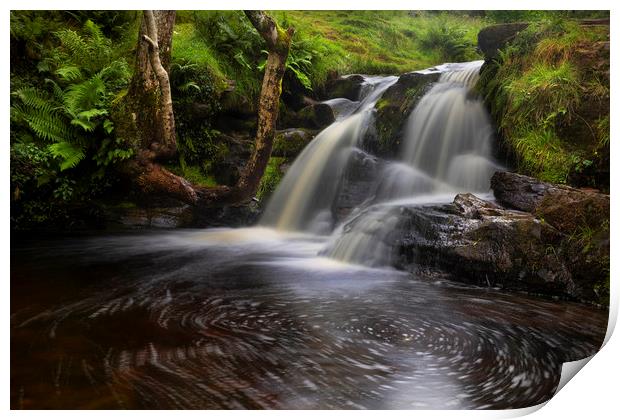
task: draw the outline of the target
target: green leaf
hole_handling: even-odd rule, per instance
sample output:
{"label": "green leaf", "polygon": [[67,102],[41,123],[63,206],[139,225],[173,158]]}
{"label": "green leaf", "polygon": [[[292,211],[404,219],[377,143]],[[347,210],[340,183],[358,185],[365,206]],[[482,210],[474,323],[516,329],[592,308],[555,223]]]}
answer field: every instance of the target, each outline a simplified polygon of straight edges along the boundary
{"label": "green leaf", "polygon": [[83,147],[77,146],[72,144],[68,142],[60,142],[49,145],[48,148],[53,157],[62,159],[60,166],[60,170],[63,171],[67,169],[75,167],[84,157],[84,152]]}
{"label": "green leaf", "polygon": [[109,134],[113,131],[114,127],[114,125],[112,121],[108,119],[106,119],[103,123],[103,127],[107,134]]}

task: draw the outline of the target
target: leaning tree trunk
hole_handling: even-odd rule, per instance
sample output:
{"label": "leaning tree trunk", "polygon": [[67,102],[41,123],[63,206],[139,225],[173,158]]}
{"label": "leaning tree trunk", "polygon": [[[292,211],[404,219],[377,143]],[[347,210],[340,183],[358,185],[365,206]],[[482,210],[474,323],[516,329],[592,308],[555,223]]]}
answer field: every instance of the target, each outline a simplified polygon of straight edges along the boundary
{"label": "leaning tree trunk", "polygon": [[271,154],[275,132],[276,121],[278,114],[281,91],[281,85],[285,70],[294,28],[289,28],[285,31],[281,29],[273,19],[262,11],[244,11],[247,17],[267,44],[268,56],[259,100],[258,115],[258,123],[254,151],[242,171],[237,184],[233,187],[222,187],[211,189],[198,190],[199,204],[204,205],[233,204],[243,202],[254,196],[258,188]]}
{"label": "leaning tree trunk", "polygon": [[244,167],[237,185],[241,196],[252,197],[256,192],[269,160],[271,154],[275,132],[276,121],[278,114],[282,80],[284,75],[292,37],[294,29],[290,28],[285,32],[281,30],[273,19],[261,11],[245,11],[245,14],[266,42],[268,51],[268,56],[261,91],[258,110],[258,124],[254,152]]}
{"label": "leaning tree trunk", "polygon": [[195,186],[184,179],[171,173],[158,164],[157,160],[171,157],[176,151],[175,133],[167,65],[169,66],[172,31],[174,20],[174,12],[155,12],[145,11],[141,29],[136,60],[136,68],[127,97],[126,115],[132,115],[134,132],[139,138],[137,157],[125,165],[125,172],[143,194],[171,197],[193,205],[209,207],[241,203],[253,197],[257,190],[271,154],[281,91],[281,86],[294,28],[283,31],[271,17],[260,11],[245,11],[246,15],[267,44],[268,57],[260,95],[258,111],[258,125],[253,153],[241,173],[239,180],[235,186],[221,186],[210,188]]}

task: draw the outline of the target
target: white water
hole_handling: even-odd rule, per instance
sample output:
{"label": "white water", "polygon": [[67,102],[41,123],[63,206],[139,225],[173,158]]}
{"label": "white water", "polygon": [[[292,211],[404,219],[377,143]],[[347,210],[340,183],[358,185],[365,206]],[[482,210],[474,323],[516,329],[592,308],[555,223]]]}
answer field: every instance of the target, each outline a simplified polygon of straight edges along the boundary
{"label": "white water", "polygon": [[[356,106],[355,111],[351,105],[339,115],[339,119],[320,133],[302,152],[287,172],[269,201],[260,222],[264,226],[271,226],[284,231],[307,231],[325,235],[332,231],[334,220],[331,207],[336,195],[343,172],[355,146],[363,136],[372,118],[372,107],[384,91],[398,79],[394,77],[369,77],[362,87],[362,99]],[[355,112],[347,117],[346,113]]]}
{"label": "white water", "polygon": [[368,77],[362,91],[360,103],[337,98],[326,102],[336,110],[337,121],[319,134],[296,159],[272,197],[260,222],[264,226],[270,226],[282,231],[299,231],[331,236],[320,254],[337,260],[371,266],[391,266],[394,262],[394,238],[401,227],[403,208],[440,202],[449,203],[458,192],[488,193],[491,175],[501,167],[493,161],[491,154],[494,131],[482,102],[471,90],[477,81],[482,61],[467,63],[449,63],[421,72],[441,72],[440,78],[421,99],[408,117],[401,150],[396,161],[382,161],[372,188],[368,190],[366,200],[351,212],[348,219],[334,229],[335,219],[333,208],[344,176],[344,169],[373,119],[374,106],[386,89],[396,81],[395,77]]}
{"label": "white water", "polygon": [[481,101],[472,93],[482,62],[442,65],[430,70],[442,72],[439,80],[419,102],[408,119],[399,162],[389,162],[384,166],[377,184],[371,206],[353,211],[348,219],[333,233],[329,242],[321,253],[340,260],[372,266],[389,266],[394,264],[394,236],[400,229],[402,207],[416,206],[440,202],[449,203],[457,192],[475,192],[482,194],[488,191],[491,175],[500,168],[491,157],[493,130],[489,117]]}

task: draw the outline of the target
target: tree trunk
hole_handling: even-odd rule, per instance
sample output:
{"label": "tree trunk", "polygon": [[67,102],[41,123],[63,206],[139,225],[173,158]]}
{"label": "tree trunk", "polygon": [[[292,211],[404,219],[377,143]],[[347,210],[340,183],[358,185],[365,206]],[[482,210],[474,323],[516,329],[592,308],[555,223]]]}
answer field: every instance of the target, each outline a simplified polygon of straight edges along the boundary
{"label": "tree trunk", "polygon": [[280,29],[272,18],[260,11],[245,11],[246,15],[250,21],[267,43],[268,55],[261,91],[258,110],[258,124],[255,142],[255,148],[252,155],[242,171],[237,187],[244,196],[251,197],[256,193],[270,157],[272,149],[281,92],[281,85],[284,74],[292,36],[295,30],[291,27],[285,32]]}
{"label": "tree trunk", "polygon": [[[176,138],[172,98],[169,78],[169,74],[163,66],[160,57],[160,49],[158,43],[158,31],[153,11],[144,11],[144,20],[146,24],[147,34],[143,34],[142,38],[149,46],[148,56],[151,67],[159,83],[160,99],[159,114],[156,120],[157,124],[160,128],[160,136],[159,141],[152,142],[150,147],[157,157],[172,157],[176,152]],[[168,50],[168,57],[170,54],[170,50]],[[172,32],[172,25],[169,30]]]}
{"label": "tree trunk", "polygon": [[246,164],[236,185],[232,187],[224,186],[209,188],[194,186],[184,179],[173,174],[155,163],[156,159],[169,156],[176,148],[170,86],[166,67],[170,62],[170,51],[174,12],[153,12],[145,11],[141,29],[136,61],[136,68],[128,95],[128,101],[134,108],[133,114],[137,131],[141,135],[140,150],[136,158],[126,165],[126,173],[142,193],[167,196],[193,205],[206,207],[219,206],[241,203],[253,197],[257,190],[271,154],[281,91],[281,86],[294,28],[283,31],[271,17],[260,11],[245,11],[246,15],[267,44],[268,54],[259,102],[257,131],[254,151]]}
{"label": "tree trunk", "polygon": [[[176,15],[176,11],[144,11],[137,46],[134,74],[126,96],[127,112],[132,116],[135,128],[131,139],[139,149],[150,150],[153,144],[156,150],[158,145],[168,144],[166,137],[170,137],[169,129],[163,116],[168,113],[165,109],[164,96],[160,87],[161,81],[152,63],[155,54],[151,54],[152,47],[150,43],[145,40],[145,36],[157,43],[159,60],[164,71],[168,74],[170,69],[173,29]],[[154,33],[149,31],[147,15],[151,15],[154,22]]]}

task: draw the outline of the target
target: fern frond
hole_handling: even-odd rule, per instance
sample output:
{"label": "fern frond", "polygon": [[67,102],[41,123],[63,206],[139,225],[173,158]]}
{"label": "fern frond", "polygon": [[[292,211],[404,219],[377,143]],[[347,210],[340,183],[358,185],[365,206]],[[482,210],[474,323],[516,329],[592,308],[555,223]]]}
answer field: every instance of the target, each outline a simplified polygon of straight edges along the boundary
{"label": "fern frond", "polygon": [[62,159],[60,166],[61,171],[63,171],[70,168],[74,168],[80,161],[84,159],[84,148],[73,144],[69,142],[64,141],[49,145],[48,149],[52,155],[56,158]]}
{"label": "fern frond", "polygon": [[46,94],[42,91],[34,87],[26,87],[28,88],[23,88],[16,91],[13,94],[19,98],[25,106],[35,109],[40,109],[51,110],[53,106],[50,101]]}
{"label": "fern frond", "polygon": [[82,73],[79,67],[72,65],[68,65],[61,67],[56,70],[55,74],[61,78],[59,79],[69,82],[73,82],[82,79]]}
{"label": "fern frond", "polygon": [[81,110],[87,110],[97,108],[102,105],[103,97],[106,91],[106,86],[102,79],[97,74],[84,82],[70,86],[65,93],[64,98],[64,103],[67,111],[74,119]]}

